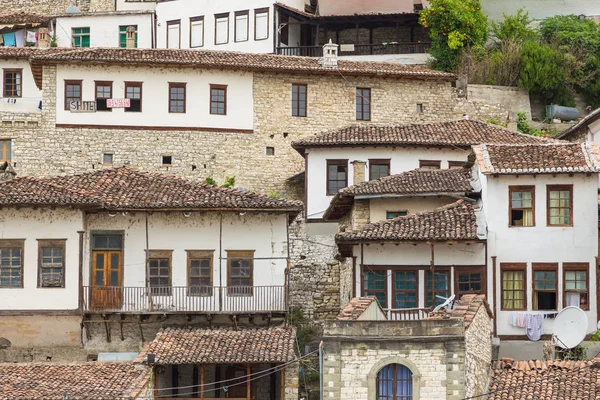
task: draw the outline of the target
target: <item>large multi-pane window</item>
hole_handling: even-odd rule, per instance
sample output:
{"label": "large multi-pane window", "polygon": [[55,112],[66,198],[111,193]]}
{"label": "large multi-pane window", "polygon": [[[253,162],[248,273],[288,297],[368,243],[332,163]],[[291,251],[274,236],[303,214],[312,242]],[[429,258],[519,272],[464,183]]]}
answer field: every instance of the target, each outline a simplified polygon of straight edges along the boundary
{"label": "large multi-pane window", "polygon": [[326,191],[327,195],[334,195],[340,190],[348,186],[348,160],[327,160],[327,186]]}
{"label": "large multi-pane window", "polygon": [[3,69],[3,97],[8,98],[15,98],[22,97],[22,69]]}
{"label": "large multi-pane window", "polygon": [[526,264],[501,264],[501,278],[502,289],[501,293],[503,310],[526,310]]}
{"label": "large multi-pane window", "polygon": [[558,265],[551,263],[532,263],[533,277],[533,310],[557,310],[558,294],[557,275]]}
{"label": "large multi-pane window", "polygon": [[130,107],[125,108],[125,112],[142,112],[142,82],[125,82],[125,98],[130,99]]}
{"label": "large multi-pane window", "polygon": [[227,258],[228,272],[227,277],[228,295],[252,295],[253,285],[253,275],[254,251],[227,251]]}
{"label": "large multi-pane window", "polygon": [[390,159],[370,159],[369,162],[369,180],[374,180],[382,178],[390,175]]}
{"label": "large multi-pane window", "polygon": [[23,256],[24,240],[0,240],[0,288],[18,288],[23,287]]}
{"label": "large multi-pane window", "polygon": [[170,250],[150,250],[149,255],[149,284],[153,295],[161,296],[171,295],[171,275],[172,267],[171,269],[172,251]]}
{"label": "large multi-pane window", "polygon": [[167,35],[166,40],[167,48],[173,49],[177,49],[181,47],[181,20],[173,20],[171,21],[167,21]]}
{"label": "large multi-pane window", "polygon": [[71,101],[81,101],[81,81],[65,81],[65,110],[69,110],[71,106]]}
{"label": "large multi-pane window", "polygon": [[72,47],[90,47],[90,27],[82,27],[78,28],[72,28]]}
{"label": "large multi-pane window", "polygon": [[563,263],[564,275],[564,294],[563,298],[564,306],[576,306],[585,309],[589,309],[588,284],[589,274],[588,276],[589,267],[589,263]]}
{"label": "large multi-pane window", "polygon": [[426,307],[436,306],[442,304],[446,299],[450,297],[450,271],[436,271],[433,275],[431,271],[426,271],[426,284],[425,301]]}
{"label": "large multi-pane window", "polygon": [[380,370],[377,375],[376,387],[377,391],[376,396],[376,400],[413,400],[413,380],[412,371],[404,365],[398,364],[389,364]]}
{"label": "large multi-pane window", "polygon": [[455,270],[455,282],[456,280],[455,292],[458,298],[462,297],[462,295],[471,293],[480,294],[485,293],[485,285],[484,278],[485,276],[483,268],[465,268],[463,267]]}
{"label": "large multi-pane window", "polygon": [[387,308],[387,276],[388,272],[385,270],[371,270],[363,272],[363,296],[375,296],[383,308]]}
{"label": "large multi-pane window", "polygon": [[248,40],[249,32],[249,10],[239,11],[235,12],[235,22],[234,27],[235,33],[234,38],[235,42],[242,42]]}
{"label": "large multi-pane window", "polygon": [[254,9],[254,36],[255,40],[263,40],[268,39],[269,33],[269,8]]}
{"label": "large multi-pane window", "polygon": [[292,84],[292,116],[303,117],[307,116],[307,84]]}
{"label": "large multi-pane window", "polygon": [[217,115],[227,115],[227,85],[210,85],[210,114]]}
{"label": "large multi-pane window", "polygon": [[510,202],[510,226],[520,226],[529,227],[535,225],[535,186],[509,186]]}
{"label": "large multi-pane window", "polygon": [[188,293],[192,295],[208,296],[212,294],[212,277],[213,251],[202,251],[188,250]]}
{"label": "large multi-pane window", "polygon": [[414,308],[418,307],[418,271],[393,271],[392,296],[392,308]]}
{"label": "large multi-pane window", "polygon": [[65,284],[65,240],[38,240],[39,250],[39,267],[38,286],[45,288],[62,288]]}
{"label": "large multi-pane window", "polygon": [[229,42],[229,13],[224,13],[220,14],[215,14],[215,45],[225,44]]}
{"label": "large multi-pane window", "polygon": [[112,82],[108,81],[95,81],[95,87],[96,109],[98,111],[112,111],[112,108],[107,107],[107,100],[112,98]]}
{"label": "large multi-pane window", "polygon": [[356,88],[356,120],[363,120],[367,121],[371,120],[371,88]]}
{"label": "large multi-pane window", "polygon": [[573,185],[565,185],[561,186],[549,185],[547,188],[547,205],[548,225],[555,226],[571,226],[573,223]]}
{"label": "large multi-pane window", "polygon": [[186,113],[186,83],[169,83],[169,113]]}

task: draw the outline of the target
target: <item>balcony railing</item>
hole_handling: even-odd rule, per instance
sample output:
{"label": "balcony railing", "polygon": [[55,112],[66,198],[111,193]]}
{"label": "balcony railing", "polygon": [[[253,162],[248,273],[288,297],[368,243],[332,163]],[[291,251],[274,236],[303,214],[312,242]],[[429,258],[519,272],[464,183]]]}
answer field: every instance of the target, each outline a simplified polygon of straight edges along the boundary
{"label": "balcony railing", "polygon": [[[353,50],[344,50],[345,47],[340,47],[339,56],[355,56],[378,55],[403,54],[420,54],[427,53],[431,47],[431,43],[423,42],[403,42],[399,43],[394,42],[385,44],[355,44]],[[310,57],[323,57],[323,50],[321,46],[297,46],[295,47],[277,47],[277,53],[281,55],[305,56]]]}
{"label": "balcony railing", "polygon": [[385,309],[386,315],[389,320],[400,321],[421,320],[428,317],[432,309],[430,308],[408,308],[406,309]]}
{"label": "balcony railing", "polygon": [[222,287],[160,287],[156,288],[136,287],[93,287],[85,286],[83,292],[83,307],[85,312],[144,313],[256,313],[273,312],[287,312],[287,292],[285,286]]}

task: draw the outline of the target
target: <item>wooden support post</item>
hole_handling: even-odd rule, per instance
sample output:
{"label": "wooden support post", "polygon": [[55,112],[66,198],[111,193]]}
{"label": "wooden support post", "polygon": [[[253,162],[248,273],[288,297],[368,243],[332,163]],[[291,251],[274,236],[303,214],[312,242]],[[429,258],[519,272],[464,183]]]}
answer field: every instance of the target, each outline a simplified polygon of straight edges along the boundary
{"label": "wooden support post", "polygon": [[285,380],[285,368],[282,368],[281,371],[281,400],[285,400],[285,387],[286,389]]}
{"label": "wooden support post", "polygon": [[431,244],[431,259],[430,263],[432,282],[432,307],[435,308],[435,271],[434,250],[434,246],[435,245]]}
{"label": "wooden support post", "polygon": [[204,399],[204,392],[205,392],[204,388],[205,382],[204,384],[205,376],[205,372],[204,365],[201,365],[200,368],[200,399]]}
{"label": "wooden support post", "polygon": [[251,377],[250,379],[251,372],[251,368],[250,364],[247,364],[247,374],[246,372],[247,378],[247,392],[246,399],[249,400],[251,399]]}

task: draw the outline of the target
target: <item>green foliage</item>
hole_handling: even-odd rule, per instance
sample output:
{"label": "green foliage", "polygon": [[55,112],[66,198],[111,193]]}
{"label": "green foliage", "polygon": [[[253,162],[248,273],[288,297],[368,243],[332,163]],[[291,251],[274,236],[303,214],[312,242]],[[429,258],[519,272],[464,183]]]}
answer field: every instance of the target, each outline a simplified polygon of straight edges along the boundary
{"label": "green foliage", "polygon": [[499,43],[507,40],[522,43],[525,41],[533,39],[536,37],[536,32],[529,26],[532,21],[528,12],[525,12],[523,8],[520,8],[515,15],[508,15],[504,14],[504,20],[500,22],[491,22],[491,33],[496,42]]}
{"label": "green foliage", "polygon": [[55,33],[51,38],[51,47],[55,47],[59,46],[57,44],[57,36]]}
{"label": "green foliage", "polygon": [[549,43],[555,42],[560,45],[575,48],[587,49],[590,53],[595,54],[600,48],[600,26],[592,20],[582,19],[575,15],[561,15],[545,19],[540,25],[540,32],[541,38],[544,42]]}
{"label": "green foliage", "polygon": [[302,309],[296,307],[292,307],[288,315],[288,321],[290,325],[296,327],[296,334],[298,343],[297,346],[297,353],[303,351],[306,345],[313,337],[315,333],[315,330],[310,320],[306,319],[302,310]]}
{"label": "green foliage", "polygon": [[204,181],[204,183],[215,186],[217,186],[217,182],[211,177],[207,177]]}
{"label": "green foliage", "polygon": [[434,57],[433,68],[456,72],[461,54],[466,47],[468,53],[471,47],[485,44],[488,35],[487,18],[481,11],[481,5],[479,0],[430,0],[430,6],[421,11],[419,20],[422,26],[429,28],[429,32],[432,43],[430,52]]}
{"label": "green foliage", "polygon": [[280,195],[280,194],[273,190],[269,190],[269,194],[267,195],[271,198],[273,198],[278,199],[283,197],[281,196]]}
{"label": "green foliage", "polygon": [[231,176],[233,177],[226,177],[225,182],[221,187],[225,188],[229,188],[234,187],[236,182],[235,177],[236,176]]}

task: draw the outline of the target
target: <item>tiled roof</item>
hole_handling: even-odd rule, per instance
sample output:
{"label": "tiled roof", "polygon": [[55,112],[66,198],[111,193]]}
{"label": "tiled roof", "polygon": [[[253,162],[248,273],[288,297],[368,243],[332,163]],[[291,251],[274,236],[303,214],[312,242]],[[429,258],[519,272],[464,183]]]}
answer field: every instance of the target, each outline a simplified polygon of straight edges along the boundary
{"label": "tiled roof", "polygon": [[380,17],[386,17],[400,15],[413,15],[418,16],[418,12],[376,12],[345,14],[323,15],[315,15],[280,2],[276,2],[275,4],[280,7],[288,10],[305,17],[314,20],[319,20],[336,19],[346,17],[363,18],[371,16]]}
{"label": "tiled roof", "polygon": [[490,386],[486,392],[490,394],[485,399],[494,400],[530,400],[545,399],[549,400],[560,399],[595,400],[600,398],[600,359],[595,359],[591,361],[562,361],[558,360],[548,361],[531,360],[527,361],[516,361],[512,359],[503,358],[493,364]]}
{"label": "tiled roof", "polygon": [[292,147],[302,153],[305,148],[326,147],[379,146],[400,146],[405,145],[462,147],[467,148],[473,145],[484,143],[501,144],[511,143],[528,144],[543,143],[547,140],[511,131],[499,126],[474,120],[464,120],[459,120],[417,124],[393,125],[365,124],[356,124],[342,129],[325,132],[293,142]]}
{"label": "tiled roof", "polygon": [[75,399],[109,399],[136,398],[145,387],[149,380],[150,374],[146,368],[125,362],[115,363],[94,362],[65,364],[64,363],[6,363],[0,364],[0,400],[13,400],[17,399],[28,400],[61,400],[66,398]]}
{"label": "tiled roof", "polygon": [[595,121],[600,119],[600,108],[597,108],[578,122],[563,132],[556,136],[557,139],[563,139],[568,140],[575,133],[581,131],[579,130],[586,128],[590,124]]}
{"label": "tiled roof", "polygon": [[585,142],[583,143],[559,143],[528,145],[495,145],[485,144],[473,147],[475,158],[481,171],[485,174],[512,174],[535,173],[555,173],[564,172],[571,173],[578,172],[591,173],[600,171],[600,150],[596,144]]}
{"label": "tiled roof", "polygon": [[456,76],[449,73],[433,70],[421,65],[405,65],[393,63],[362,61],[350,61],[340,60],[337,69],[330,69],[322,67],[320,58],[221,51],[173,49],[134,49],[112,48],[89,48],[87,49],[73,49],[67,52],[56,54],[37,53],[31,57],[32,64],[39,64],[83,63],[94,64],[129,64],[139,66],[166,66],[210,68],[258,71],[289,72],[324,74],[362,75],[388,77],[453,80]]}
{"label": "tiled roof", "polygon": [[[339,320],[349,321],[356,320],[368,309],[370,305],[374,302],[381,308],[375,296],[367,296],[363,297],[358,297],[352,298],[348,304],[341,310],[337,318]],[[382,309],[381,311],[382,315],[384,314]]]}
{"label": "tiled roof", "polygon": [[438,170],[419,169],[393,175],[347,187],[339,191],[333,198],[324,216],[325,219],[334,219],[339,218],[349,212],[354,197],[364,195],[414,195],[435,193],[446,194],[464,195],[472,191],[470,170],[461,168]]}
{"label": "tiled roof", "polygon": [[70,48],[65,48],[55,47],[42,49],[34,47],[8,47],[0,46],[0,59],[28,59],[32,54],[44,52],[48,54],[53,53],[65,52],[70,50]]}
{"label": "tiled roof", "polygon": [[393,242],[406,241],[445,241],[478,240],[475,209],[468,201],[460,200],[454,203],[435,209],[411,215],[399,217],[389,220],[366,225],[360,229],[336,234],[336,242],[340,244],[375,241],[389,241]]}
{"label": "tiled roof", "polygon": [[17,178],[0,184],[0,205],[13,206],[40,205],[56,205],[91,206],[108,210],[165,209],[214,209],[291,211],[296,212],[302,209],[302,202],[273,198],[242,190],[222,188],[195,181],[157,174],[140,172],[128,167],[120,167],[76,175],[46,178],[27,177]]}
{"label": "tiled roof", "polygon": [[192,327],[167,327],[160,331],[154,340],[147,345],[137,358],[135,362],[143,362],[148,354],[155,354],[157,365],[180,364],[197,364],[276,363],[284,363],[294,359],[295,328],[290,327],[282,328],[242,329],[237,330],[224,328],[214,329],[207,329]]}
{"label": "tiled roof", "polygon": [[468,329],[480,308],[480,307],[484,307],[490,318],[493,318],[493,314],[485,297],[485,295],[469,294],[462,296],[456,303],[453,309],[444,310],[438,313],[433,314],[427,319],[435,319],[456,318],[463,319],[465,328]]}
{"label": "tiled roof", "polygon": [[4,13],[0,14],[0,24],[3,25],[32,24],[43,24],[48,23],[49,17],[32,13],[21,12],[17,13]]}

